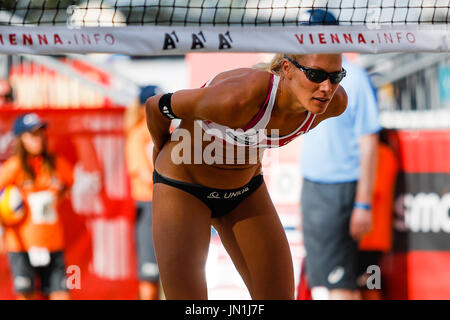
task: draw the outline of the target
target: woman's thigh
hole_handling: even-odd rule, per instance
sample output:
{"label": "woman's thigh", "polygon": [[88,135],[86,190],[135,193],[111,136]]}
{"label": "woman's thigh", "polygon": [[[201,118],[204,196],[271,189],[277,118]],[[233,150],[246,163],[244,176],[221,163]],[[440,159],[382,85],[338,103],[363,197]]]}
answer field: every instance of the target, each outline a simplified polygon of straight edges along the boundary
{"label": "woman's thigh", "polygon": [[265,184],[263,184],[234,210],[225,216],[213,220],[213,224],[219,234],[226,249],[247,286],[253,299],[294,299],[294,281],[292,259],[290,250],[286,235],[270,197]]}
{"label": "woman's thigh", "polygon": [[186,192],[168,185],[158,183],[154,185],[153,204],[153,235],[156,255],[163,287],[167,299],[207,299],[206,281],[204,271],[209,247],[211,230],[211,212],[200,200]]}

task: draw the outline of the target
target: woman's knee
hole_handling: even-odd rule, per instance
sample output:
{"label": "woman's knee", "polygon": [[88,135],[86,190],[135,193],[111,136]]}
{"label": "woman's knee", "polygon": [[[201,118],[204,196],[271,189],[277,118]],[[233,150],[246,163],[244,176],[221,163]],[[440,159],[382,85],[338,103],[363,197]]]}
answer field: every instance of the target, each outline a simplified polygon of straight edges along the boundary
{"label": "woman's knee", "polygon": [[264,300],[268,299],[275,300],[289,300],[294,299],[295,289],[294,277],[292,268],[289,264],[285,264],[278,266],[274,265],[269,265],[265,271],[261,272],[252,272],[252,288],[251,293],[253,299],[259,299]]}

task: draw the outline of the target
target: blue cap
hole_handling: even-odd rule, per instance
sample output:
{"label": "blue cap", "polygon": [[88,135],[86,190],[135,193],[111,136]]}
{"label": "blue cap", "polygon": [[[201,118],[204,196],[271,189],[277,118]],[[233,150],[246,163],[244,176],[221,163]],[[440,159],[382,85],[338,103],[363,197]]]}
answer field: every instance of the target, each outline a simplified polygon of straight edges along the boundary
{"label": "blue cap", "polygon": [[152,96],[162,93],[162,90],[158,87],[153,85],[149,85],[140,88],[139,101],[139,102],[141,105],[145,104],[146,100]]}
{"label": "blue cap", "polygon": [[336,25],[340,24],[337,21],[336,17],[330,12],[326,10],[322,9],[310,9],[300,16],[300,24],[305,25]]}
{"label": "blue cap", "polygon": [[40,118],[36,113],[29,113],[18,117],[15,121],[13,127],[13,131],[14,135],[18,136],[25,132],[29,132],[35,130],[39,128],[47,127],[47,123],[43,122]]}

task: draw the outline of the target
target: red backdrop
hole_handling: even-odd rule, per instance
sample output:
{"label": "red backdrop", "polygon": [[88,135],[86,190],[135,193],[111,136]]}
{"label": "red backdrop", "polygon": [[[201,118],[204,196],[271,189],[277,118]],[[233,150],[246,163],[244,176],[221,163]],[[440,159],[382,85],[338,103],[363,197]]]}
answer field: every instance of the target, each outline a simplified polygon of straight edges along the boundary
{"label": "red backdrop", "polygon": [[450,261],[450,130],[402,130],[391,132],[389,137],[390,143],[395,149],[400,165],[400,172],[397,178],[393,226],[394,230],[394,246],[393,251],[383,259],[381,270],[385,277],[384,289],[389,299],[450,299],[450,273],[448,268]]}
{"label": "red backdrop", "polygon": [[[63,155],[74,165],[75,181],[70,199],[62,203],[60,208],[65,230],[67,266],[78,266],[81,271],[80,276],[81,288],[71,290],[74,299],[136,299],[137,289],[133,202],[130,195],[124,160],[123,108],[109,108],[105,109],[41,110],[37,112],[49,123],[49,148]],[[388,299],[450,299],[450,274],[447,267],[450,262],[450,218],[449,214],[450,196],[450,131],[392,131],[390,141],[397,153],[401,168],[397,181],[394,226],[394,251],[384,258],[381,269],[386,281],[382,285]],[[0,109],[0,162],[11,155],[13,138],[11,132],[13,119],[24,111]],[[0,254],[0,299],[14,299],[14,295],[7,258],[4,254]]]}
{"label": "red backdrop", "polygon": [[[125,143],[123,133],[123,108],[109,108],[107,109],[40,110],[36,112],[48,123],[49,147],[52,151],[63,155],[73,164],[75,180],[70,199],[61,203],[60,211],[64,226],[66,246],[66,265],[80,267],[80,288],[70,290],[74,299],[136,299],[138,289],[134,234],[134,211],[127,178],[124,151]],[[15,117],[24,112],[23,110],[0,110],[0,163],[11,155],[14,138],[11,133],[12,124]],[[7,257],[0,253],[0,299],[15,299]]]}

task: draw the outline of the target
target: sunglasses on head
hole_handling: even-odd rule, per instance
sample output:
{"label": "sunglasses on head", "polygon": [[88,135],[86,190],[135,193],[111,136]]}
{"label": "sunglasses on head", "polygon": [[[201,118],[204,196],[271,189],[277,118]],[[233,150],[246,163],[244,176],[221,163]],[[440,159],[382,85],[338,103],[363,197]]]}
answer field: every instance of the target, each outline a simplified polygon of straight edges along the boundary
{"label": "sunglasses on head", "polygon": [[329,77],[331,84],[337,84],[341,82],[346,75],[346,70],[344,69],[340,71],[329,73],[319,69],[315,69],[307,67],[301,65],[296,61],[286,55],[283,57],[288,60],[296,67],[306,74],[307,79],[315,83],[320,83],[324,81]]}

